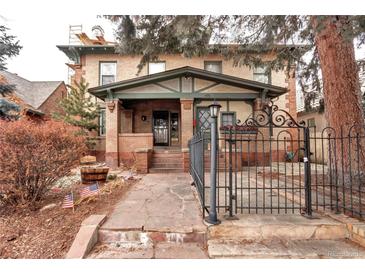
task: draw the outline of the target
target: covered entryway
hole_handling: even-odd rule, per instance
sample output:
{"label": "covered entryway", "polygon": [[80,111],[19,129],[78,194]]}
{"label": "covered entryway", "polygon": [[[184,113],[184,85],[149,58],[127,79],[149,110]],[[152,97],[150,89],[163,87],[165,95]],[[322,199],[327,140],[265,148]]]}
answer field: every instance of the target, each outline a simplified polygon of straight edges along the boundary
{"label": "covered entryway", "polygon": [[[215,99],[225,105],[226,112],[224,117],[239,119],[247,113],[251,113],[255,99],[272,98],[282,95],[287,91],[285,88],[266,84],[228,75],[208,71],[188,66],[110,84],[89,89],[90,93],[105,101],[106,111],[105,162],[111,167],[117,167],[121,163],[135,165],[140,172],[148,172],[151,167],[153,152],[159,148],[170,148],[175,151],[179,150],[183,172],[188,172],[189,163],[188,142],[196,131],[208,125],[209,117],[206,107]],[[222,117],[222,121],[231,121]]]}

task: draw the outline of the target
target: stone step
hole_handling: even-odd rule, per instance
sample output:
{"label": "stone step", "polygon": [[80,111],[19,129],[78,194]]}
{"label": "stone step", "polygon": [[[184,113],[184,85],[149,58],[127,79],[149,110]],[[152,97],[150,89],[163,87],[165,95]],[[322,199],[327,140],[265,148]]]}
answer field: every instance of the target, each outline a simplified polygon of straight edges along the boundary
{"label": "stone step", "polygon": [[360,259],[361,258],[365,258],[365,248],[362,247],[348,240],[343,239],[333,240],[320,240],[316,239],[300,240],[288,240],[284,238],[280,239],[274,239],[267,241],[247,241],[209,240],[208,243],[208,253],[210,258],[263,258],[267,259],[282,258],[291,258],[295,259],[308,258],[316,259],[321,258],[327,259],[352,258]]}
{"label": "stone step", "polygon": [[184,172],[183,168],[149,168],[149,173],[182,173]]}
{"label": "stone step", "polygon": [[210,226],[208,229],[209,239],[243,241],[259,241],[276,239],[299,240],[303,240],[314,239],[318,240],[335,239],[344,239],[349,238],[349,232],[346,225],[327,217],[322,216],[311,219],[306,218],[300,215],[268,215],[242,214],[238,215],[239,220],[228,221],[221,217],[222,224],[215,226]]}

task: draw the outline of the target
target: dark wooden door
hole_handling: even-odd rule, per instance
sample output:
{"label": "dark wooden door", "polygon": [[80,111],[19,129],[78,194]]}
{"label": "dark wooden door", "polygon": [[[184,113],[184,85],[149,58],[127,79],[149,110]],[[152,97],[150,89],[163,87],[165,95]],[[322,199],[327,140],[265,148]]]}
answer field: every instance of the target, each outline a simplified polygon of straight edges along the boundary
{"label": "dark wooden door", "polygon": [[169,145],[169,112],[167,111],[154,111],[153,114],[153,129],[154,141],[154,145],[167,146]]}

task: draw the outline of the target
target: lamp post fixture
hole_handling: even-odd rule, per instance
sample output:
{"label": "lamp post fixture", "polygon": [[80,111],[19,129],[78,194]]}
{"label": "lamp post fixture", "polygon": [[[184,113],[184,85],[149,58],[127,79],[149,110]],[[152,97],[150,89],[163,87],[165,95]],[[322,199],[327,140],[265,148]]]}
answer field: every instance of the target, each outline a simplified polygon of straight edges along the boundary
{"label": "lamp post fixture", "polygon": [[216,162],[217,156],[217,119],[219,111],[221,107],[218,103],[214,101],[209,107],[210,108],[211,126],[211,156],[210,179],[210,204],[209,215],[206,219],[207,222],[211,224],[219,224],[220,222],[217,217],[216,198],[216,176],[217,160]]}

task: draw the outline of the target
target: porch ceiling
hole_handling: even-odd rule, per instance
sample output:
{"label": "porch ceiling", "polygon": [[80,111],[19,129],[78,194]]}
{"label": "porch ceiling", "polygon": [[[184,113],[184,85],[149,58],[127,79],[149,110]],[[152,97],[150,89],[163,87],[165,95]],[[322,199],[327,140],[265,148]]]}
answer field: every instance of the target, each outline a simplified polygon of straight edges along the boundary
{"label": "porch ceiling", "polygon": [[[263,96],[276,97],[287,92],[287,88],[266,84],[260,82],[249,80],[220,73],[211,72],[206,70],[186,66],[180,68],[169,70],[162,72],[117,82],[111,84],[94,87],[89,89],[90,93],[103,100],[116,98],[127,99],[168,99],[191,98],[208,99],[212,98],[219,99],[231,99],[235,100],[244,99],[254,99]],[[212,94],[200,92],[204,89],[195,89],[193,83],[191,92],[183,91],[181,83],[183,79],[191,78],[194,84],[195,78],[213,82],[214,84],[206,88],[218,85],[227,85],[239,89],[245,89],[250,92],[220,92]],[[138,92],[132,92],[124,93],[121,91],[149,85],[153,84],[165,89],[165,92],[148,93]],[[179,78],[180,82],[179,88],[175,90],[162,85],[161,82],[170,80]]]}

